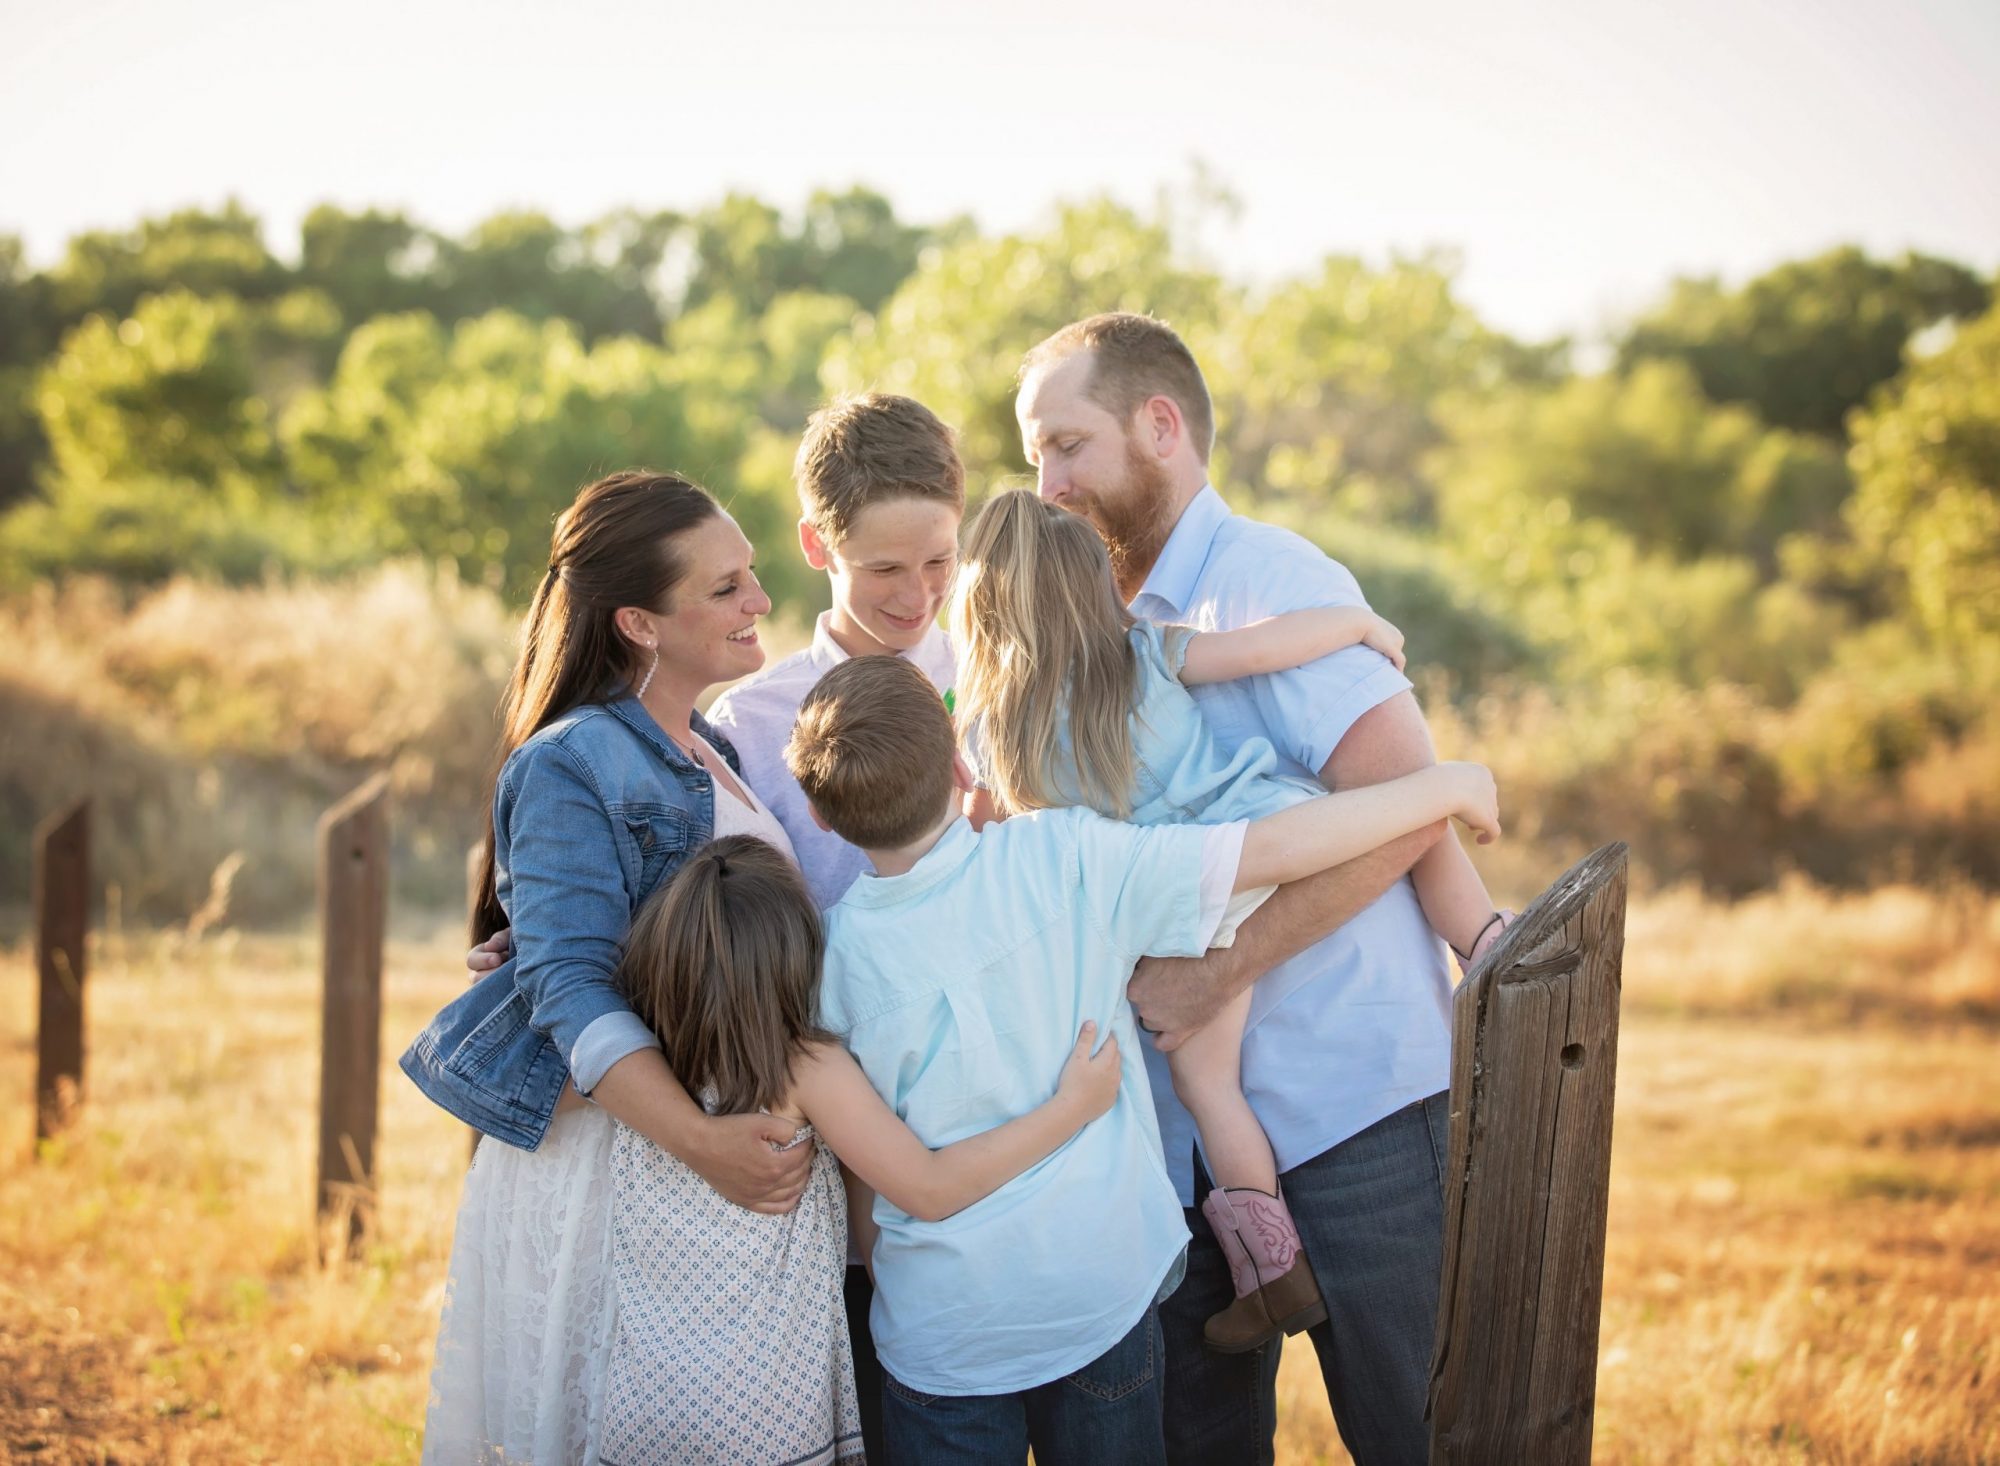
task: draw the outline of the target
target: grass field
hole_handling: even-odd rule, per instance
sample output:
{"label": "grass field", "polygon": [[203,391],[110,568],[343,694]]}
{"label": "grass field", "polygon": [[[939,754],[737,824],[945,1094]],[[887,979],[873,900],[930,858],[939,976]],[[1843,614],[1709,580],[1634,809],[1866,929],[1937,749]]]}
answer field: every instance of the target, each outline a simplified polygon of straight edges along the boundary
{"label": "grass field", "polygon": [[[1595,1452],[1601,1462],[2000,1462],[2000,901],[1895,888],[1840,900],[1794,887],[1730,908],[1671,893],[1635,904],[1630,925]],[[37,1158],[31,1148],[33,976],[25,947],[0,952],[0,1459],[42,1462],[413,1462],[466,1136],[384,1063],[380,1229],[365,1259],[324,1270],[315,1264],[310,1212],[317,1059],[316,966],[309,939],[149,932],[99,938],[89,987],[90,1089],[84,1123]],[[385,1060],[460,983],[453,932],[395,942],[390,954]],[[1294,1347],[1281,1375],[1280,1461],[1344,1461],[1309,1349]]]}

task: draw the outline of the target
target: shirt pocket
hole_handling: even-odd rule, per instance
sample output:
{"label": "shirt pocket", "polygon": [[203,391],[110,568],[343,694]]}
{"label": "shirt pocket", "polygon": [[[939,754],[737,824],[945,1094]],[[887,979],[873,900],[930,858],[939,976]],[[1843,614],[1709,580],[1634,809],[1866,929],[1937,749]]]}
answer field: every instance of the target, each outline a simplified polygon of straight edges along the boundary
{"label": "shirt pocket", "polygon": [[693,827],[688,812],[663,804],[622,805],[617,814],[617,825],[625,852],[628,869],[637,873],[635,889],[638,900],[644,901],[684,859],[691,848]]}

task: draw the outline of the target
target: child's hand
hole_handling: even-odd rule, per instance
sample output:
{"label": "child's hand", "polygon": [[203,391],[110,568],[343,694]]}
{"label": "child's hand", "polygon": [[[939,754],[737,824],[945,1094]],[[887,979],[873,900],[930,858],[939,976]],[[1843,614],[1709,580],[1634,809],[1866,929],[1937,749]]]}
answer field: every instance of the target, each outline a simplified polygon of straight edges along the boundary
{"label": "child's hand", "polygon": [[483,942],[467,951],[466,966],[475,975],[496,969],[511,956],[511,928],[503,927]]}
{"label": "child's hand", "polygon": [[1371,612],[1364,612],[1365,620],[1360,644],[1374,649],[1389,659],[1399,672],[1406,668],[1405,639],[1400,629],[1384,618]]}
{"label": "child's hand", "polygon": [[1115,1102],[1121,1077],[1121,1067],[1116,1036],[1107,1039],[1094,1056],[1091,1051],[1098,1028],[1094,1021],[1086,1021],[1060,1074],[1057,1096],[1077,1106],[1082,1117],[1079,1123],[1087,1123],[1107,1113]]}
{"label": "child's hand", "polygon": [[1453,814],[1475,832],[1477,843],[1489,843],[1500,836],[1501,828],[1497,805],[1497,791],[1492,774],[1484,765],[1468,762],[1447,762],[1438,766],[1451,778]]}

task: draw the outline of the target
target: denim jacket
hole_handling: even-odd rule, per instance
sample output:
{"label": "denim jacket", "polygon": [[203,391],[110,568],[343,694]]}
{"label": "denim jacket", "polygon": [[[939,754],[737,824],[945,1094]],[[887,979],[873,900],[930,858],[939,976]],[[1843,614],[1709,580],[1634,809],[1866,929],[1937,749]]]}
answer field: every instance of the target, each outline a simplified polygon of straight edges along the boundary
{"label": "denim jacket", "polygon": [[[655,1041],[616,985],[615,972],[636,909],[714,832],[713,778],[683,755],[633,696],[578,707],[537,732],[510,755],[497,778],[493,810],[497,896],[514,930],[509,961],[480,978],[436,1016],[401,1057],[401,1068],[431,1100],[486,1134],[526,1150],[538,1147],[573,1068],[586,1092],[614,1061]],[[737,752],[696,712],[691,726],[738,769]]]}

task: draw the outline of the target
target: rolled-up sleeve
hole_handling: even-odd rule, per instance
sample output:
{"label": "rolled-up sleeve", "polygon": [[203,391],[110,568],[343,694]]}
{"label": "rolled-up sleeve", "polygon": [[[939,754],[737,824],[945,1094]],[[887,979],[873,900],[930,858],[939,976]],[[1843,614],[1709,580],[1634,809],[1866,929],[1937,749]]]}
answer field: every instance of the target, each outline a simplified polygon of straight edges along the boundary
{"label": "rolled-up sleeve", "polygon": [[633,908],[608,811],[580,762],[558,743],[536,744],[516,776],[516,791],[509,817],[509,904],[516,951],[515,982],[530,1004],[532,1025],[550,1035],[569,1066],[578,1089],[587,1094],[618,1059],[657,1042],[620,992],[615,979]]}
{"label": "rolled-up sleeve", "polygon": [[579,1092],[588,1095],[613,1065],[634,1052],[660,1048],[657,1036],[634,1012],[628,1011],[604,1013],[585,1028],[569,1058],[572,1078]]}

